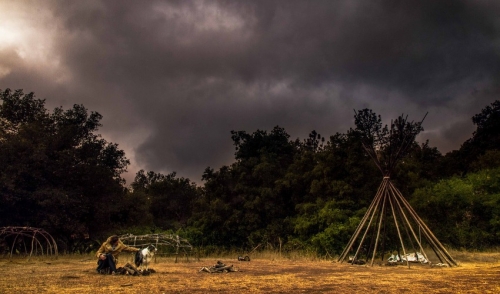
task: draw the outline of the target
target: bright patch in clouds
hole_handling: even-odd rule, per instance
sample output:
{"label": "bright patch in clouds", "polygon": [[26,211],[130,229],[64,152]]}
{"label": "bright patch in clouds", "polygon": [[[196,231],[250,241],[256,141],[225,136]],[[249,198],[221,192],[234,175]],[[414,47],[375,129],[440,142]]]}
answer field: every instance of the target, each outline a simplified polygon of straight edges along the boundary
{"label": "bright patch in clouds", "polygon": [[[2,39],[0,43],[0,54],[16,53],[8,55],[10,59],[14,56],[24,61],[25,66],[56,72],[60,65],[59,57],[54,54],[54,41],[57,31],[57,24],[49,21],[53,16],[50,11],[40,6],[41,2],[30,2],[30,4],[23,7],[24,1],[0,2],[0,11],[3,11],[0,23],[0,35]],[[0,62],[0,77],[7,75],[12,71],[12,59],[7,61],[4,56]]]}

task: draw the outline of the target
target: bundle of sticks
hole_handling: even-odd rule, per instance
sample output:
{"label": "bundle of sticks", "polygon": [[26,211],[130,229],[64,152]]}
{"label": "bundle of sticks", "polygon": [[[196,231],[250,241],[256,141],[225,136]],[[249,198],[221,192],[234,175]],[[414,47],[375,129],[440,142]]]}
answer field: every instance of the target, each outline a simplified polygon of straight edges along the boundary
{"label": "bundle of sticks", "polygon": [[139,271],[135,265],[128,263],[123,266],[124,267],[120,267],[117,269],[117,273],[119,274],[126,275],[131,275],[135,276],[142,275],[148,275],[155,272],[153,269],[149,269],[145,271]]}
{"label": "bundle of sticks", "polygon": [[218,262],[214,265],[210,267],[203,267],[198,271],[200,272],[217,273],[221,273],[234,272],[238,271],[237,269],[233,267],[233,265],[226,266],[225,264],[220,261],[216,261]]}

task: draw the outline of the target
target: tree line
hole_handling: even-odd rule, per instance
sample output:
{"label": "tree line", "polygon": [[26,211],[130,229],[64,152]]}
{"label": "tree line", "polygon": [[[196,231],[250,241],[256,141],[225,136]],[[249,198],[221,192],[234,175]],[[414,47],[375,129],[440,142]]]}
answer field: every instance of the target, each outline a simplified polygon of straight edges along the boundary
{"label": "tree line", "polygon": [[[43,228],[56,237],[62,248],[68,250],[83,239],[101,240],[110,234],[128,233],[141,234],[172,232],[187,238],[194,245],[209,250],[254,248],[258,245],[285,250],[309,250],[320,254],[341,252],[372,200],[383,176],[363,148],[360,134],[352,129],[326,137],[312,131],[307,138],[293,140],[284,128],[277,126],[270,130],[232,131],[230,135],[235,149],[234,163],[217,168],[207,167],[202,174],[203,184],[199,186],[187,178],[180,177],[174,172],[166,175],[152,171],[139,171],[129,187],[121,176],[130,163],[116,143],[108,142],[98,133],[102,116],[78,104],[66,110],[60,107],[50,111],[46,109],[44,101],[22,91],[6,89],[0,92],[0,199],[0,226],[30,226]],[[444,245],[456,248],[483,249],[500,245],[500,132],[500,101],[496,101],[471,118],[477,129],[460,148],[444,155],[428,142],[420,143],[413,141],[405,158],[392,172],[393,181]]]}

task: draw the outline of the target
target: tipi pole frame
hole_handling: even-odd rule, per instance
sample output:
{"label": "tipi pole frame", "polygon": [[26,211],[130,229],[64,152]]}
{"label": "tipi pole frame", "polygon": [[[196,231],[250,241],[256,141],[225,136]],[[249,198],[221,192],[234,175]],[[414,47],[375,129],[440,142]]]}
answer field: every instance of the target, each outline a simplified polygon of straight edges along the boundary
{"label": "tipi pole frame", "polygon": [[[404,226],[406,234],[405,236],[411,244],[412,248],[416,251],[413,241],[414,238],[423,254],[428,261],[428,257],[422,247],[422,231],[427,242],[441,262],[446,261],[449,266],[458,265],[428,227],[418,215],[401,193],[390,181],[390,176],[399,160],[403,158],[414,143],[419,132],[423,130],[422,124],[427,115],[418,123],[408,122],[408,116],[401,115],[395,121],[391,121],[391,126],[389,130],[381,125],[381,119],[369,110],[365,109],[355,112],[356,131],[361,135],[361,144],[363,148],[384,176],[376,195],[348,243],[338,260],[343,262],[360,236],[362,230],[364,230],[358,247],[353,258],[353,265],[369,231],[373,229],[370,243],[374,245],[371,253],[372,246],[367,250],[366,259],[372,253],[371,263],[372,267],[378,248],[381,227],[383,220],[388,218],[388,212],[386,208],[386,202],[388,198],[400,242],[409,268],[410,266],[399,224]],[[412,225],[419,225],[419,236],[418,238]],[[384,152],[388,157],[380,156],[379,152]],[[378,218],[378,224],[372,224]],[[411,234],[407,231],[409,226]],[[379,211],[381,205],[383,210]]]}
{"label": "tipi pole frame", "polygon": [[[424,229],[424,236],[425,238],[428,242],[430,247],[433,251],[441,263],[447,262],[447,263],[451,265],[447,260],[442,251],[441,251],[436,243],[436,239],[435,241]],[[420,225],[422,224],[418,223],[419,226],[422,226]]]}
{"label": "tipi pole frame", "polygon": [[[446,259],[443,253],[439,249],[437,243],[436,245],[436,240],[439,244],[439,242],[436,238],[432,238],[427,232],[424,228],[424,236],[427,241],[428,241],[429,245],[434,252],[441,263],[446,262],[450,265],[451,265]],[[409,210],[408,211],[415,221],[419,225],[419,229],[422,228],[423,222],[418,216],[415,211],[410,211],[408,208],[409,204],[407,205],[406,206],[404,202],[405,200],[401,193],[394,187],[398,193],[400,199],[404,200],[402,201],[404,205],[404,207]],[[445,261],[442,260],[444,259]]]}
{"label": "tipi pole frame", "polygon": [[374,260],[377,250],[379,237],[380,235],[380,231],[382,223],[383,218],[385,213],[385,204],[387,197],[387,191],[386,189],[383,193],[384,195],[383,197],[382,208],[380,212],[380,215],[378,220],[379,222],[377,230],[377,235],[375,239],[375,243],[372,257],[371,262],[371,266],[373,266]]}
{"label": "tipi pole frame", "polygon": [[429,241],[432,240],[435,244],[437,248],[440,251],[442,251],[443,256],[447,261],[447,262],[450,266],[453,265],[457,266],[457,264],[453,258],[451,256],[446,249],[439,241],[428,227],[423,221],[416,213],[412,207],[410,206],[408,201],[404,198],[400,192],[396,189],[397,192],[402,200],[402,202],[408,211],[410,212],[417,222],[423,229],[424,235],[427,236]]}
{"label": "tipi pole frame", "polygon": [[[355,261],[362,246],[364,242],[364,240],[368,232],[369,231],[374,218],[376,216],[377,212],[378,205],[380,204],[380,199],[381,201],[382,197],[378,197],[378,200],[374,210],[373,209],[373,213],[371,215],[370,220],[367,226],[361,239],[357,249],[353,258],[352,266],[353,264],[354,266],[354,261]],[[380,194],[383,195],[383,192]]]}
{"label": "tipi pole frame", "polygon": [[[411,235],[407,232],[408,238],[412,238],[416,241],[421,252],[428,261],[428,256],[423,247],[421,237],[422,232],[429,245],[441,262],[445,262],[450,266],[457,265],[443,246],[410,205],[401,193],[393,184],[389,177],[385,176],[379,188],[375,197],[350,240],[348,244],[340,256],[338,262],[344,262],[359,236],[364,231],[360,240],[353,258],[352,264],[354,264],[365,241],[367,235],[370,230],[376,230],[375,244],[373,250],[367,253],[367,258],[371,252],[372,257],[370,265],[373,266],[375,257],[377,253],[381,227],[387,213],[385,208],[388,197],[393,218],[404,255],[407,259],[407,264],[410,269],[410,264],[407,257],[406,249],[399,225],[398,218],[409,228]],[[413,228],[412,221],[419,226],[419,237]],[[401,214],[396,216],[396,209]],[[373,225],[374,222],[378,222],[378,225]],[[411,222],[409,216],[411,216]]]}
{"label": "tipi pole frame", "polygon": [[395,213],[394,206],[390,197],[389,200],[389,201],[395,224],[397,230],[398,236],[400,240],[403,251],[403,256],[407,257],[406,258],[408,268],[410,268],[410,265],[406,254],[406,250],[404,244],[400,231],[399,227]]}
{"label": "tipi pole frame", "polygon": [[342,263],[345,259],[349,252],[351,250],[354,243],[365,224],[375,206],[378,202],[381,195],[381,193],[387,184],[387,182],[383,181],[380,185],[376,195],[374,199],[371,203],[368,209],[359,224],[344,250],[337,261]]}
{"label": "tipi pole frame", "polygon": [[[397,193],[398,191],[396,187],[391,183],[389,185],[392,194],[399,209],[411,232],[418,245],[420,250],[426,259],[429,260],[429,259],[423,248],[423,247],[412,226],[400,202],[401,198],[401,193]],[[419,222],[411,212],[409,212],[410,214],[414,219],[419,227],[420,229],[420,224]]]}

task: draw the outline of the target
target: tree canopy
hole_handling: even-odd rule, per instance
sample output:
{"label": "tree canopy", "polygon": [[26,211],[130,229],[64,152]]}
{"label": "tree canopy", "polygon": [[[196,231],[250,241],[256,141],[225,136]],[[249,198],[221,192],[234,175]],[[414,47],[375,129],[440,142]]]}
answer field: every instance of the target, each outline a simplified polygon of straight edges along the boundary
{"label": "tree canopy", "polygon": [[119,149],[117,144],[108,142],[96,133],[100,125],[101,115],[96,112],[90,112],[82,105],[74,105],[71,109],[63,110],[60,106],[51,112],[46,109],[44,100],[36,99],[33,93],[24,94],[22,90],[13,91],[7,89],[1,92],[0,118],[1,122],[0,141],[0,165],[4,168],[0,169],[0,192],[2,200],[0,224],[43,227],[59,237],[64,238],[71,236],[109,231],[113,229],[113,204],[119,201],[123,191],[124,180],[120,177],[129,163],[123,151]]}

